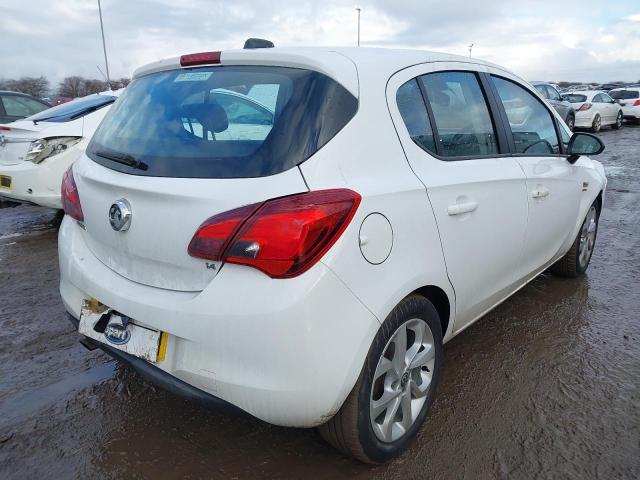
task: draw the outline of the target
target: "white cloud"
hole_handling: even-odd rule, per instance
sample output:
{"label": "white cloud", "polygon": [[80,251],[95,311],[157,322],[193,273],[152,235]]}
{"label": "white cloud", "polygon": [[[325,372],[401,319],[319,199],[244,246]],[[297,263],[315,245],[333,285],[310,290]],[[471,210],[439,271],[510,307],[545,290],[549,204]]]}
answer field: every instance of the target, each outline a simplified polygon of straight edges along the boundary
{"label": "white cloud", "polygon": [[[619,0],[613,4],[596,0],[564,0],[561,6],[554,0],[523,0],[516,2],[465,0],[444,2],[433,0],[368,0],[362,2],[362,44],[428,49],[466,55],[469,43],[475,43],[473,55],[511,68],[527,78],[583,81],[640,80],[640,15],[631,0]],[[348,0],[300,0],[296,1],[226,0],[102,0],[111,74],[115,77],[130,75],[136,67],[163,57],[201,50],[237,48],[250,36],[272,39],[278,45],[354,45],[356,41],[356,7]],[[96,1],[83,0],[3,0],[0,13],[2,76],[45,75],[56,82],[66,75],[100,76],[95,65],[103,65],[102,50]]]}

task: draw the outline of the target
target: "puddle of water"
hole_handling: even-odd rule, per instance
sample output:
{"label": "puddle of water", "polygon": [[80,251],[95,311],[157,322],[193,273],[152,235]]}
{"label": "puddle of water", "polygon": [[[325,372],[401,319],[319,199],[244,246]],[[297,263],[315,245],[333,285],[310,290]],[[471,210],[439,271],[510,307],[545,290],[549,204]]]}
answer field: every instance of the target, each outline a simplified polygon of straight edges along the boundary
{"label": "puddle of water", "polygon": [[36,412],[58,401],[73,392],[81,390],[110,378],[114,375],[116,365],[115,362],[109,362],[76,375],[64,378],[56,382],[43,387],[34,389],[9,399],[0,404],[0,411],[4,412],[0,427],[5,429],[19,423]]}

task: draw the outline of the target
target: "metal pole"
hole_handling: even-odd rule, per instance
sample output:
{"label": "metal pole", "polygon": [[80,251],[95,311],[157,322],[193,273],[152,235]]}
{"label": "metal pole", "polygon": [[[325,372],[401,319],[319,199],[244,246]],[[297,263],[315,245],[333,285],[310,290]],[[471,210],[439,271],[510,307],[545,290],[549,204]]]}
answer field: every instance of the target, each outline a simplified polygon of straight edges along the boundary
{"label": "metal pole", "polygon": [[357,21],[357,45],[359,48],[360,44],[360,20],[361,10],[360,8],[356,8],[358,16]]}
{"label": "metal pole", "polygon": [[474,43],[470,44],[468,48],[469,52],[469,58],[471,58],[472,53],[472,49],[474,45]]}
{"label": "metal pole", "polygon": [[104,56],[106,71],[107,83],[110,91],[111,88],[109,70],[106,47],[104,32],[103,21],[102,17],[101,4],[100,0],[98,0],[99,14],[101,30],[102,39]]}

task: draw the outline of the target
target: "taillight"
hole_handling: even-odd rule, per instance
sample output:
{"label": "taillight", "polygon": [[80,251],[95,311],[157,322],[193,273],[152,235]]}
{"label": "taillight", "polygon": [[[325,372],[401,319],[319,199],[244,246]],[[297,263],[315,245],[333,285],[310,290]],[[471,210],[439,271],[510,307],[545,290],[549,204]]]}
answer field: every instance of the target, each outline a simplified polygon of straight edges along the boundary
{"label": "taillight", "polygon": [[593,105],[589,103],[585,103],[577,110],[580,111],[585,111],[589,110],[592,106]]}
{"label": "taillight", "polygon": [[9,127],[4,126],[0,126],[0,130],[5,131],[11,131],[11,128]]}
{"label": "taillight", "polygon": [[221,52],[219,51],[215,51],[213,52],[205,52],[183,55],[181,56],[180,61],[180,66],[190,66],[210,64],[220,64]]}
{"label": "taillight", "polygon": [[636,99],[633,105],[634,106],[640,106],[640,99],[637,100]]}
{"label": "taillight", "polygon": [[73,175],[72,167],[69,168],[64,174],[61,187],[61,193],[63,208],[66,215],[68,215],[78,221],[83,222],[84,220],[83,213],[77,188]]}
{"label": "taillight", "polygon": [[353,217],[361,201],[360,195],[346,188],[305,193],[271,200],[261,204],[254,204],[211,217],[200,226],[189,245],[189,254],[196,257],[251,266],[260,270],[273,278],[288,278],[296,276],[311,268],[333,245],[344,231]]}

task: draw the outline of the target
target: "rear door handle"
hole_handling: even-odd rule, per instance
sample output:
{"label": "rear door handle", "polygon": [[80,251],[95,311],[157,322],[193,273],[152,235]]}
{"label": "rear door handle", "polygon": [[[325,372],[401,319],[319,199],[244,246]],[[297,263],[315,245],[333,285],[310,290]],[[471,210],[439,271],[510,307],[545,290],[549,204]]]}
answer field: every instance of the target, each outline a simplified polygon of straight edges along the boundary
{"label": "rear door handle", "polygon": [[476,210],[478,206],[477,202],[473,201],[468,201],[470,202],[458,203],[453,205],[449,205],[447,209],[448,215],[453,216],[472,212]]}
{"label": "rear door handle", "polygon": [[531,193],[532,198],[543,198],[548,196],[550,191],[545,188],[537,187],[539,188],[534,189]]}

